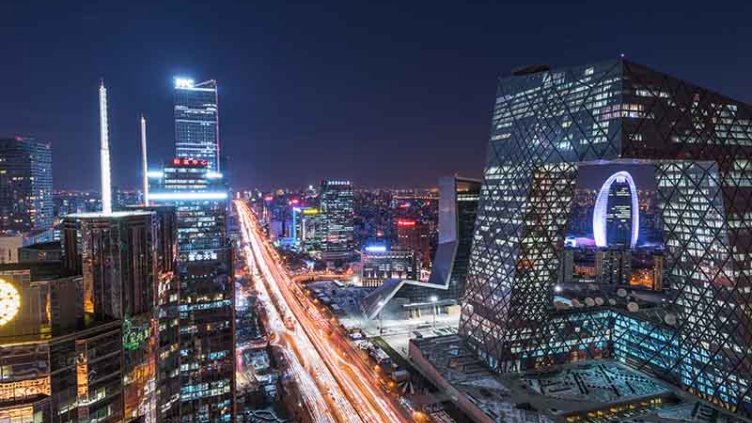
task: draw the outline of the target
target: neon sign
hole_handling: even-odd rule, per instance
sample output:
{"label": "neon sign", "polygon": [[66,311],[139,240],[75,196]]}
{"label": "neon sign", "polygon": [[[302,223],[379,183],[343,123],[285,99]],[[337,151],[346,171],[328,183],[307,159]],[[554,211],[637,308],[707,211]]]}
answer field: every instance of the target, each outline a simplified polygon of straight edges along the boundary
{"label": "neon sign", "polygon": [[416,225],[416,221],[414,220],[400,219],[397,221],[397,225],[400,226],[414,226]]}

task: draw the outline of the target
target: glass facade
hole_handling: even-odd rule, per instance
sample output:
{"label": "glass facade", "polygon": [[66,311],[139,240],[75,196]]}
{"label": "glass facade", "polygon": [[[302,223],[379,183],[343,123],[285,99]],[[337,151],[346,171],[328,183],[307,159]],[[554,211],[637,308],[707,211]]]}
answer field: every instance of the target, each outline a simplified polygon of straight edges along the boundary
{"label": "glass facade", "polygon": [[0,270],[0,286],[11,287],[21,306],[5,325],[0,324],[0,422],[77,422],[84,421],[123,422],[123,377],[121,356],[122,350],[121,321],[84,323],[82,299],[83,295],[83,284],[80,276],[59,276],[65,273],[58,263],[4,265]]}
{"label": "glass facade", "polygon": [[207,161],[209,171],[220,172],[219,151],[218,108],[217,85],[216,81],[212,80],[194,84],[191,80],[178,78],[175,83],[174,100],[175,135],[176,157],[183,157]]}
{"label": "glass facade", "polygon": [[319,196],[320,205],[319,209],[322,216],[323,244],[323,256],[327,259],[344,259],[349,257],[354,253],[353,191],[350,181],[330,180],[323,180],[321,184]]}
{"label": "glass facade", "polygon": [[66,257],[80,257],[83,280],[83,308],[88,322],[119,320],[122,326],[122,388],[124,407],[123,412],[126,420],[140,418],[151,421],[156,418],[156,400],[155,392],[157,360],[157,317],[156,298],[157,278],[160,266],[157,260],[159,223],[155,213],[148,211],[126,211],[107,214],[97,213],[68,215],[64,220],[64,237],[66,241]]}
{"label": "glass facade", "polygon": [[[748,310],[752,288],[752,220],[752,111],[750,106],[631,62],[618,60],[571,68],[514,75],[499,82],[459,332],[484,361],[497,371],[508,372],[585,359],[609,357],[658,376],[706,400],[744,416],[752,417],[752,365],[752,324]],[[589,234],[567,236],[581,221]],[[603,279],[618,266],[627,275]],[[647,234],[643,223],[657,235]],[[589,171],[590,178],[577,178]],[[582,209],[582,219],[573,216]]]}
{"label": "glass facade", "polygon": [[439,183],[439,244],[433,262],[432,272],[429,279],[430,283],[447,286],[446,292],[435,291],[441,299],[459,300],[464,294],[479,198],[481,184],[479,180],[452,176],[440,178]]}
{"label": "glass facade", "polygon": [[150,200],[156,204],[173,206],[176,210],[177,258],[175,273],[179,282],[179,304],[178,308],[180,339],[180,409],[181,421],[234,421],[235,371],[234,294],[232,248],[227,233],[228,190],[221,176],[211,171],[207,160],[176,158],[166,163],[159,175],[152,177]]}
{"label": "glass facade", "polygon": [[39,142],[29,138],[15,137],[13,138],[0,138],[0,230],[11,230],[23,232],[39,229],[47,229],[53,225],[52,180],[52,153],[50,144]]}

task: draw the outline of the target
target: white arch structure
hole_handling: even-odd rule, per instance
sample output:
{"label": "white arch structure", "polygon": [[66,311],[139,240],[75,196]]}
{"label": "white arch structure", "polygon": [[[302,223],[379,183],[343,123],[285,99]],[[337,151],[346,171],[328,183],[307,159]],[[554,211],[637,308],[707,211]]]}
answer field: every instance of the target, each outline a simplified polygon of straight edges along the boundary
{"label": "white arch structure", "polygon": [[630,248],[635,248],[639,233],[639,206],[636,186],[631,174],[625,171],[619,171],[610,176],[604,183],[598,193],[594,209],[593,220],[593,230],[595,241],[597,247],[607,247],[607,224],[606,219],[607,215],[609,191],[612,184],[617,181],[625,180],[629,184],[631,201],[631,233]]}

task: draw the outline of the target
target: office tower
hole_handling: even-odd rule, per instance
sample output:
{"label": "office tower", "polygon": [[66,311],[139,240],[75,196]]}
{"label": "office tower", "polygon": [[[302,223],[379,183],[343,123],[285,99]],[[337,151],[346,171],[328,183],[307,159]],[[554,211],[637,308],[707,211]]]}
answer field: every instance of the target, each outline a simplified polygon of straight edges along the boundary
{"label": "office tower", "polygon": [[0,230],[9,230],[25,232],[37,229],[45,229],[51,227],[53,222],[52,189],[52,154],[50,144],[36,141],[30,138],[14,137],[10,138],[0,138]]}
{"label": "office tower", "polygon": [[179,323],[180,291],[179,287],[180,281],[175,273],[175,269],[177,257],[177,218],[175,208],[171,206],[157,205],[132,206],[131,209],[155,213],[157,224],[157,243],[156,252],[157,262],[156,311],[159,341],[156,354],[159,359],[156,381],[157,417],[159,422],[175,422],[180,420],[180,327]]}
{"label": "office tower", "polygon": [[213,80],[197,83],[190,79],[176,78],[174,92],[175,143],[176,151],[176,157],[207,160],[209,172],[220,172],[217,82]]}
{"label": "office tower", "polygon": [[302,209],[302,216],[300,226],[300,237],[303,249],[310,254],[320,254],[322,249],[323,239],[322,215],[318,208],[307,207]]}
{"label": "office tower", "polygon": [[[121,349],[106,358],[113,365],[118,361],[120,374],[116,374],[122,397],[121,420],[155,421],[156,417],[156,398],[155,394],[157,359],[157,338],[156,291],[159,266],[157,259],[158,233],[155,213],[142,211],[112,211],[112,199],[106,89],[102,83],[99,88],[100,110],[100,156],[102,212],[66,215],[63,222],[64,256],[63,265],[68,272],[82,275],[82,301],[84,324],[89,325],[99,322],[118,322],[119,328],[118,343]],[[91,360],[104,360],[96,346],[89,347],[85,344],[77,345],[78,356],[92,355]],[[80,403],[96,401],[104,392],[78,388]],[[98,416],[89,414],[84,420],[99,420]]]}
{"label": "office tower", "polygon": [[80,257],[82,272],[85,284],[86,312],[96,319],[119,319],[152,311],[154,304],[155,275],[157,239],[155,215],[148,212],[130,211],[126,212],[114,212],[107,215],[98,213],[69,215],[64,221],[65,257]]}
{"label": "office tower", "polygon": [[615,246],[619,245],[625,247],[634,248],[638,240],[639,234],[639,216],[638,195],[634,180],[629,172],[617,172],[605,181],[598,194],[593,213],[593,227],[596,245],[600,247]]}
{"label": "office tower", "polygon": [[[749,308],[752,223],[747,217],[752,211],[752,134],[751,106],[631,62],[617,60],[563,69],[531,68],[499,81],[460,330],[461,337],[493,370],[508,372],[591,358],[608,357],[660,378],[703,399],[747,418],[752,417],[750,349],[752,330]],[[613,180],[634,180],[637,192],[651,191],[656,197],[656,243],[649,252],[662,256],[663,280],[649,295],[592,283],[583,291],[555,285],[572,217],[575,190],[596,191]],[[602,248],[604,231],[597,203],[591,230],[576,241],[588,250]],[[575,305],[563,311],[552,307],[553,292]],[[634,231],[638,219],[632,219],[630,227]]]}
{"label": "office tower", "polygon": [[235,377],[234,290],[232,248],[228,240],[227,225],[228,190],[221,176],[210,170],[208,160],[177,158],[164,163],[162,172],[152,173],[151,180],[150,201],[157,205],[172,205],[176,211],[178,256],[175,273],[179,281],[180,367],[181,404],[180,411],[182,421],[234,421]]}
{"label": "office tower", "polygon": [[431,225],[416,219],[399,218],[395,221],[397,238],[397,243],[400,247],[414,251],[423,265],[430,265],[431,237]]}
{"label": "office tower", "polygon": [[323,258],[328,260],[347,259],[354,253],[353,236],[353,194],[352,187],[349,181],[339,180],[322,180],[319,197],[320,205],[319,209],[323,216]]}
{"label": "office tower", "polygon": [[156,400],[155,393],[157,360],[156,293],[159,264],[157,260],[158,233],[155,213],[142,211],[121,212],[68,215],[64,220],[65,257],[80,257],[80,264],[75,264],[74,271],[80,269],[83,279],[83,295],[85,318],[89,321],[101,321],[118,320],[122,323],[122,358],[124,415],[126,419],[143,418],[149,420],[156,417]]}

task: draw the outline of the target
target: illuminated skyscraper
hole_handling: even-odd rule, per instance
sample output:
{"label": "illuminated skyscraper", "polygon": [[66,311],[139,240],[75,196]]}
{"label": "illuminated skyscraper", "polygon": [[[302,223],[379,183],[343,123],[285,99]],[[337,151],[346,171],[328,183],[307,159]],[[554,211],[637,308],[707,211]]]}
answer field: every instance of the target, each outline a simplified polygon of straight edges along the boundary
{"label": "illuminated skyscraper", "polygon": [[208,164],[208,170],[212,172],[220,172],[219,150],[220,151],[219,141],[217,83],[213,80],[197,83],[190,79],[176,78],[174,96],[175,139],[176,157],[206,160]]}
{"label": "illuminated skyscraper", "polygon": [[320,201],[320,210],[322,214],[323,256],[327,259],[345,259],[351,256],[354,252],[353,194],[352,187],[349,181],[337,180],[322,180],[319,197]]}
{"label": "illuminated skyscraper", "polygon": [[177,158],[165,163],[161,172],[151,172],[150,202],[159,205],[172,205],[176,210],[178,257],[175,272],[180,283],[179,294],[181,421],[200,421],[227,422],[234,421],[235,379],[235,358],[233,252],[227,233],[228,191],[220,174],[210,171],[207,160]]}
{"label": "illuminated skyscraper", "polygon": [[174,207],[161,205],[157,206],[145,206],[141,205],[130,208],[155,213],[157,222],[157,261],[158,267],[156,291],[156,321],[158,325],[158,345],[157,354],[158,358],[156,394],[157,400],[157,421],[164,422],[178,422],[180,417],[180,352],[179,311],[179,279],[175,272],[177,256],[177,241],[176,212]]}
{"label": "illuminated skyscraper", "polygon": [[80,270],[83,276],[83,308],[85,319],[89,322],[118,320],[122,325],[122,357],[124,414],[127,420],[137,418],[152,419],[156,418],[156,399],[154,388],[156,382],[157,356],[157,346],[156,293],[159,264],[157,260],[158,234],[158,224],[155,213],[142,211],[78,214],[67,216],[64,221],[65,254],[70,270],[74,271]]}
{"label": "illuminated skyscraper", "polygon": [[[459,334],[491,368],[504,373],[584,359],[611,358],[661,378],[697,396],[748,418],[752,417],[752,320],[749,310],[752,281],[752,220],[752,108],[748,105],[623,59],[563,69],[531,68],[499,81],[464,304]],[[638,234],[637,189],[651,185],[656,201],[658,239],[643,256],[644,268],[632,274],[629,287],[614,266],[598,275],[609,283],[566,281],[566,286],[556,285],[567,244],[577,244],[577,248],[605,249],[609,243],[623,244],[622,251],[634,249]],[[578,185],[604,181],[593,208],[593,240],[574,238],[565,242]],[[591,181],[578,179],[587,172]],[[597,261],[606,263],[603,251]]]}
{"label": "illuminated skyscraper", "polygon": [[634,180],[628,172],[621,171],[614,174],[605,181],[597,197],[594,209],[593,224],[595,241],[597,246],[602,247],[619,245],[628,248],[635,248],[639,234],[639,214],[638,195]]}
{"label": "illuminated skyscraper", "polygon": [[32,230],[49,228],[53,222],[52,185],[52,154],[50,144],[39,142],[29,138],[14,137],[12,138],[0,138],[0,230],[13,230],[23,232]]}

